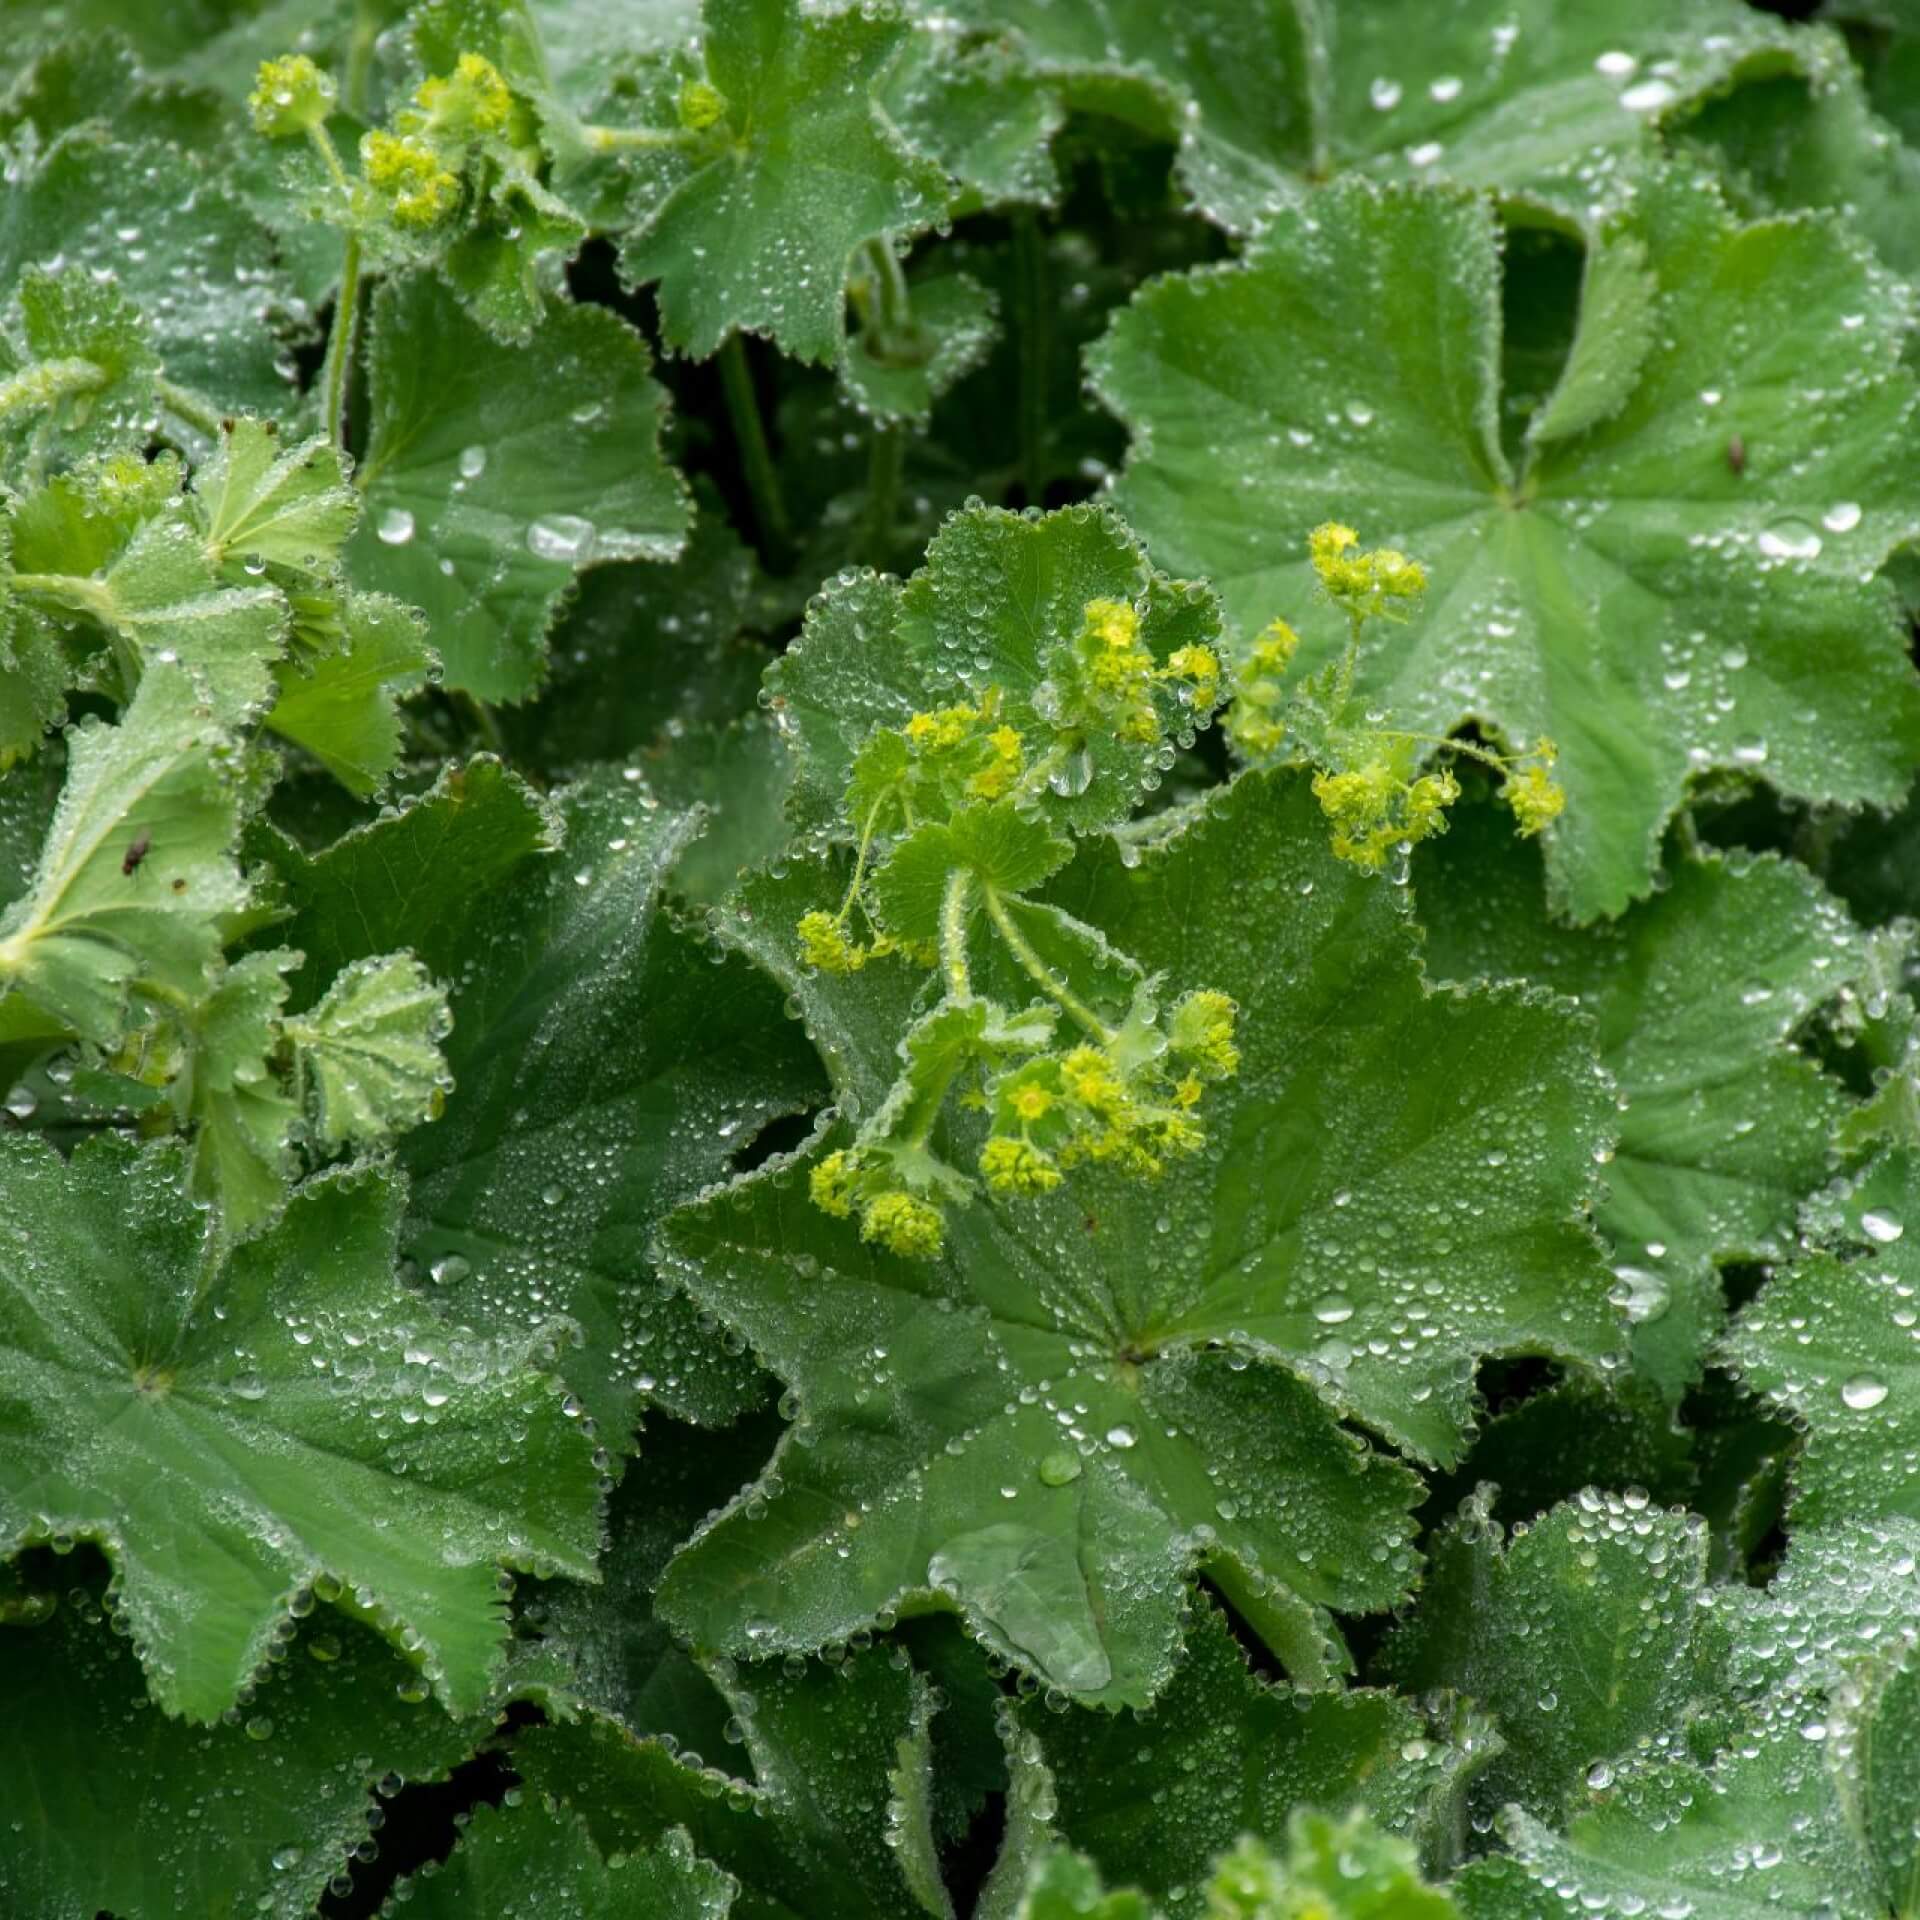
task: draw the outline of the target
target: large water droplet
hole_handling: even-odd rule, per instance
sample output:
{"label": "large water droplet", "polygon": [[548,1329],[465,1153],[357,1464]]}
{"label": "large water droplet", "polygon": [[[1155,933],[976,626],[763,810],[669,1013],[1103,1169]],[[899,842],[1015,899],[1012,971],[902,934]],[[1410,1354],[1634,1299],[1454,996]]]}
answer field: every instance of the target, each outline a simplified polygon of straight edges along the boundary
{"label": "large water droplet", "polygon": [[1867,1411],[1879,1406],[1889,1396],[1888,1384],[1871,1375],[1861,1374],[1849,1378],[1841,1387],[1841,1398],[1848,1408],[1855,1411]]}

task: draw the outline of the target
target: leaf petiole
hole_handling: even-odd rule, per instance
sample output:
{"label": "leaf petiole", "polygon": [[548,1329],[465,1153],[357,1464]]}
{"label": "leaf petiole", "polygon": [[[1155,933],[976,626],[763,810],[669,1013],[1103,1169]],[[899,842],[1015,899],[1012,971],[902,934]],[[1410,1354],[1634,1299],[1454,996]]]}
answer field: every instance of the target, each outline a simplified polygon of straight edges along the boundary
{"label": "leaf petiole", "polygon": [[1118,1035],[1055,975],[1013,920],[1000,893],[990,885],[983,889],[988,916],[1021,969],[1091,1037],[1104,1046],[1111,1044]]}

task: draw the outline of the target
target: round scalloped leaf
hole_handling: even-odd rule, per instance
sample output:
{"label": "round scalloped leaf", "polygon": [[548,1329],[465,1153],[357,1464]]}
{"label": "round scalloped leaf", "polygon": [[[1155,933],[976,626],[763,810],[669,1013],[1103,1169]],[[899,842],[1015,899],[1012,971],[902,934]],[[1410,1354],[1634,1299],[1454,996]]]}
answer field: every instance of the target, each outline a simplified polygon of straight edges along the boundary
{"label": "round scalloped leaf", "polygon": [[[1465,1444],[1477,1357],[1500,1350],[1597,1357],[1615,1342],[1606,1275],[1576,1217],[1608,1108],[1581,1023],[1538,995],[1426,991],[1395,893],[1335,861],[1304,783],[1247,777],[1134,866],[1103,846],[1053,883],[1057,901],[1151,970],[1216,986],[1240,1003],[1241,1070],[1208,1095],[1209,1148],[1146,1186],[1089,1168],[1048,1199],[956,1209],[942,1261],[910,1264],[881,1254],[810,1203],[798,1163],[781,1163],[668,1222],[668,1268],[793,1388],[801,1413],[764,1480],[700,1535],[667,1573],[661,1607],[701,1645],[740,1653],[820,1646],[915,1598],[942,1595],[1000,1652],[1055,1684],[1105,1702],[1145,1702],[1168,1675],[1185,1573],[1200,1559],[1301,1676],[1338,1671],[1344,1658],[1324,1612],[1390,1605],[1411,1578],[1405,1507],[1418,1483],[1335,1424],[1350,1415],[1420,1455],[1453,1460]],[[897,1030],[862,980],[818,978],[802,1003],[840,1055],[843,1087],[891,1080]]]}
{"label": "round scalloped leaf", "polygon": [[276,1659],[228,1722],[209,1729],[170,1720],[150,1697],[138,1658],[89,1590],[69,1579],[49,1619],[35,1626],[0,1625],[0,1685],[7,1702],[10,1754],[0,1777],[0,1905],[36,1920],[90,1920],[108,1910],[119,1920],[172,1920],[178,1915],[251,1914],[303,1920],[367,1835],[377,1780],[443,1777],[490,1729],[486,1721],[454,1721],[423,1699],[412,1669],[365,1628],[325,1613],[277,1636]]}
{"label": "round scalloped leaf", "polygon": [[831,11],[803,10],[796,0],[707,0],[702,10],[707,77],[726,105],[696,163],[623,242],[621,270],[634,283],[657,281],[664,337],[677,350],[704,359],[733,331],[765,332],[796,358],[826,363],[838,358],[845,327],[845,284],[854,251],[866,240],[926,228],[944,213],[947,193],[943,172],[907,147],[879,107],[873,89],[909,31],[899,10],[887,0]]}
{"label": "round scalloped leaf", "polygon": [[608,311],[570,304],[554,306],[527,345],[503,344],[466,317],[453,297],[426,276],[383,286],[374,300],[370,344],[372,430],[358,478],[366,505],[349,553],[356,578],[426,611],[448,686],[489,700],[520,701],[532,695],[544,674],[547,633],[562,598],[580,570],[605,561],[676,558],[692,521],[691,497],[659,447],[666,404],[642,336]]}
{"label": "round scalloped leaf", "polygon": [[[1453,193],[1344,183],[1267,229],[1242,262],[1150,283],[1094,352],[1094,377],[1136,436],[1116,497],[1161,563],[1213,579],[1243,635],[1280,614],[1303,625],[1308,666],[1345,642],[1330,613],[1314,614],[1307,532],[1340,514],[1419,557],[1434,583],[1422,610],[1366,644],[1359,693],[1404,726],[1441,734],[1471,718],[1520,746],[1546,735],[1559,743],[1568,810],[1545,836],[1554,905],[1580,919],[1616,912],[1650,887],[1661,829],[1696,773],[1733,767],[1802,797],[1892,803],[1920,746],[1920,694],[1891,587],[1871,576],[1892,547],[1920,525],[1904,465],[1913,430],[1914,383],[1901,364],[1907,300],[1841,224],[1817,217],[1739,226],[1704,184],[1663,175],[1640,190],[1612,242],[1642,249],[1654,312],[1637,362],[1576,340],[1567,374],[1607,390],[1536,436],[1517,472],[1498,434],[1501,315],[1498,230],[1488,205]],[[1583,313],[1581,333],[1618,324],[1611,298]]]}
{"label": "round scalloped leaf", "polygon": [[0,1246],[0,1532],[7,1549],[64,1535],[98,1541],[115,1564],[120,1610],[165,1709],[206,1721],[229,1706],[263,1660],[295,1594],[325,1578],[352,1588],[356,1604],[414,1650],[443,1699],[462,1712],[483,1703],[506,1640],[500,1565],[592,1576],[599,1535],[600,1479],[554,1381],[529,1369],[525,1344],[454,1336],[393,1278],[401,1193],[383,1177],[354,1171],[308,1183],[272,1234],[236,1252],[215,1272],[177,1150],[136,1151],[115,1136],[88,1141],[67,1163],[39,1139],[0,1133],[0,1213],[11,1230]]}

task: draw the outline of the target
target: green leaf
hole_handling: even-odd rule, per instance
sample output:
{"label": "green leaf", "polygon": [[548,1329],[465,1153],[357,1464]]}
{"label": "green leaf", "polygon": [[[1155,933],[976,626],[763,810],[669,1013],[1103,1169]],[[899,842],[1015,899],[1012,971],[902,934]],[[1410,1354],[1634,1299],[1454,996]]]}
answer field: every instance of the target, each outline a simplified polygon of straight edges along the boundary
{"label": "green leaf", "polygon": [[1665,889],[1612,924],[1576,931],[1549,921],[1537,855],[1512,835],[1510,818],[1494,807],[1461,805],[1454,831],[1422,848],[1415,863],[1429,974],[1443,980],[1527,978],[1576,1000],[1595,1017],[1602,1058],[1621,1091],[1619,1138],[1594,1217],[1611,1246],[1639,1369],[1673,1399],[1696,1377],[1724,1315],[1714,1271],[1718,1263],[1778,1258],[1790,1248],[1798,1204],[1829,1178],[1831,1138],[1848,1106],[1841,1089],[1790,1043],[1813,1010],[1839,992],[1864,964],[1860,938],[1836,903],[1803,869],[1775,858],[1693,857],[1671,862]]}
{"label": "green leaf", "polygon": [[123,1920],[172,1920],[173,1915],[250,1913],[302,1920],[365,1838],[375,1809],[375,1782],[439,1779],[467,1755],[486,1723],[456,1722],[422,1700],[411,1668],[364,1626],[330,1613],[287,1625],[258,1684],[228,1724],[199,1728],[168,1718],[149,1696],[140,1660],[90,1582],[74,1586],[68,1566],[58,1563],[62,1594],[43,1625],[0,1627],[0,1662],[14,1750],[0,1780],[0,1902],[37,1920],[93,1920],[103,1909]]}
{"label": "green leaf", "polygon": [[638,1735],[671,1738],[688,1766],[704,1755],[718,1763],[728,1752],[729,1698],[654,1612],[653,1593],[676,1548],[703,1521],[717,1496],[748,1481],[763,1459],[778,1424],[768,1408],[717,1432],[649,1415],[641,1442],[642,1464],[626,1474],[609,1502],[608,1535],[597,1586],[562,1580],[521,1587],[516,1610],[515,1692],[527,1673],[539,1674],[550,1716],[593,1711]]}
{"label": "green leaf", "polygon": [[[1302,178],[1316,167],[1324,140],[1326,31],[1311,8],[1274,0],[1245,5],[1216,0],[1174,13],[1143,0],[1101,0],[1066,10],[1039,0],[965,0],[956,15],[988,32],[1015,34],[1032,73],[1053,81],[1067,106],[1109,114],[1179,148],[1178,171],[1188,195],[1203,215],[1236,232],[1246,232],[1299,195]],[[1052,129],[1043,122],[1033,130],[1041,141]]]}
{"label": "green leaf", "polygon": [[911,324],[891,331],[872,317],[846,345],[839,376],[848,396],[859,411],[875,422],[927,424],[934,405],[953,385],[984,362],[996,338],[996,301],[991,292],[964,272],[922,277],[910,282]]}
{"label": "green leaf", "polygon": [[348,593],[340,610],[342,630],[337,641],[317,657],[299,654],[275,667],[277,694],[264,724],[273,732],[310,752],[350,793],[366,798],[389,778],[399,760],[402,740],[398,698],[422,685],[438,658],[427,644],[425,624],[414,611],[382,596]]}
{"label": "green leaf", "polygon": [[622,243],[621,270],[634,284],[657,280],[664,338],[678,351],[704,359],[734,331],[765,333],[795,358],[828,363],[838,358],[844,333],[845,284],[854,251],[868,239],[920,230],[940,218],[948,198],[942,171],[909,150],[879,109],[872,89],[908,34],[902,17],[890,4],[805,12],[796,0],[706,0],[702,10],[707,78],[725,99],[725,116],[705,135],[689,170]]}
{"label": "green leaf", "polygon": [[222,1232],[237,1240],[248,1238],[276,1216],[285,1202],[295,1167],[289,1141],[301,1107],[274,1071],[270,1057],[280,1040],[280,1016],[288,991],[285,975],[297,956],[278,950],[247,955],[234,963],[188,1018],[189,1059],[171,1089],[177,1115],[194,1126],[191,1191],[214,1211]]}
{"label": "green leaf", "polygon": [[341,970],[316,1006],[287,1024],[286,1033],[311,1110],[313,1136],[328,1150],[382,1145],[441,1112],[450,1080],[440,1045],[450,1026],[446,995],[410,955],[358,960]]}
{"label": "green leaf", "polygon": [[310,1005],[348,963],[407,947],[436,978],[453,981],[463,973],[503,886],[528,862],[554,853],[562,840],[562,823],[552,806],[490,755],[445,768],[430,789],[310,857],[280,835],[262,836],[261,850],[275,868],[291,917],[277,932],[307,956],[295,1005]]}
{"label": "green leaf", "polygon": [[265,229],[222,187],[202,177],[178,147],[152,138],[118,140],[100,125],[81,125],[22,166],[0,210],[0,286],[13,286],[30,264],[51,267],[57,259],[110,263],[122,295],[148,319],[150,344],[168,378],[227,407],[278,413],[292,397],[282,358],[294,318],[276,282],[273,245]]}
{"label": "green leaf", "polygon": [[[1311,605],[1305,535],[1333,511],[1373,524],[1425,563],[1435,586],[1425,609],[1363,651],[1359,694],[1402,726],[1441,734],[1472,717],[1517,746],[1555,739],[1569,808],[1546,836],[1554,906],[1580,920],[1619,911],[1650,887],[1660,830],[1696,773],[1731,766],[1805,798],[1893,801],[1920,744],[1920,705],[1890,587],[1867,577],[1916,523],[1911,491],[1896,477],[1915,409],[1894,293],[1857,240],[1830,218],[1737,226],[1705,186],[1671,175],[1646,182],[1618,223],[1659,283],[1654,336],[1625,404],[1573,440],[1545,439],[1511,470],[1497,434],[1500,327],[1497,228],[1484,203],[1440,192],[1338,184],[1307,214],[1281,216],[1237,265],[1159,281],[1139,293],[1093,356],[1098,387],[1136,432],[1117,499],[1163,564],[1213,578],[1242,634]],[[1310,663],[1345,643],[1330,614],[1304,622]]]}
{"label": "green leaf", "polygon": [[[767,985],[739,961],[719,964],[661,914],[658,896],[695,823],[662,810],[639,783],[601,775],[566,795],[566,851],[521,871],[510,888],[497,888],[478,922],[463,891],[453,897],[471,941],[446,973],[456,981],[448,1059],[457,1086],[440,1124],[408,1139],[402,1154],[415,1179],[405,1244],[461,1315],[481,1326],[532,1330],[570,1319],[584,1342],[561,1367],[611,1447],[621,1448],[645,1399],[694,1418],[724,1422],[760,1397],[759,1374],[736,1342],[724,1345],[652,1273],[648,1244],[665,1211],[718,1177],[768,1120],[808,1104],[818,1073]],[[416,948],[433,968],[434,927],[415,905]]]}
{"label": "green leaf", "polygon": [[610,313],[590,307],[555,305],[526,346],[504,344],[485,333],[431,280],[418,276],[381,288],[374,301],[369,351],[372,395],[370,442],[357,476],[366,507],[349,551],[356,577],[426,611],[449,686],[489,700],[525,700],[543,677],[546,634],[564,594],[579,571],[604,561],[675,558],[692,518],[685,486],[658,448],[666,405],[641,336]]}
{"label": "green leaf", "polygon": [[1265,1915],[1317,1904],[1322,1911],[1341,1920],[1452,1920],[1458,1911],[1447,1896],[1422,1882],[1414,1849],[1395,1836],[1381,1832],[1364,1813],[1337,1822],[1317,1813],[1296,1813],[1289,1824],[1287,1855],[1278,1861],[1259,1844],[1245,1841],[1221,1859],[1209,1891],[1222,1920],[1265,1920]]}
{"label": "green leaf", "polygon": [[502,1563],[592,1577],[600,1488],[578,1425],[563,1415],[556,1385],[525,1367],[522,1343],[453,1342],[392,1278],[401,1193],[388,1180],[356,1172],[309,1183],[275,1231],[207,1273],[201,1216],[184,1196],[182,1156],[164,1148],[140,1155],[113,1137],[87,1143],[67,1164],[38,1140],[0,1134],[0,1195],[18,1236],[0,1249],[0,1415],[7,1432],[0,1478],[0,1538],[10,1550],[63,1535],[100,1541],[117,1567],[121,1610],[166,1711],[209,1721],[231,1704],[264,1658],[294,1595],[324,1578],[353,1589],[356,1607],[407,1643],[453,1711],[483,1704],[506,1637],[496,1570]]}
{"label": "green leaf", "polygon": [[184,672],[157,665],[149,670],[117,726],[83,721],[68,735],[68,777],[31,885],[0,918],[0,999],[15,993],[88,1040],[111,1046],[125,1022],[130,994],[144,990],[194,1001],[205,991],[222,945],[222,918],[243,906],[248,895],[234,858],[242,801],[237,746],[215,721]]}
{"label": "green leaf", "polygon": [[1469,1500],[1432,1546],[1433,1561],[1418,1605],[1387,1643],[1383,1672],[1409,1693],[1451,1687],[1486,1710],[1505,1746],[1473,1785],[1474,1802],[1486,1817],[1512,1802],[1551,1822],[1580,1787],[1608,1773],[1607,1762],[1658,1739],[1681,1722],[1697,1680],[1690,1655],[1708,1554],[1705,1527],[1696,1517],[1652,1510],[1645,1492],[1612,1495],[1590,1488],[1507,1537],[1492,1519],[1484,1495]]}
{"label": "green leaf", "polygon": [[1099,1872],[1089,1859],[1061,1846],[1047,1851],[1035,1864],[1021,1892],[1013,1920],[1153,1920],[1153,1910],[1143,1894],[1127,1888],[1110,1893],[1103,1888]]}
{"label": "green leaf", "polygon": [[1208,1606],[1196,1613],[1183,1663],[1149,1714],[1117,1716],[1083,1709],[1061,1715],[1032,1700],[1018,1713],[1016,1734],[1045,1765],[1054,1796],[1053,1829],[1065,1843],[1090,1856],[1110,1884],[1142,1887],[1174,1920],[1235,1909],[1209,1900],[1208,1867],[1243,1835],[1279,1843],[1299,1806],[1339,1812],[1363,1806],[1399,1828],[1413,1822],[1456,1761],[1408,1704],[1386,1693],[1352,1689],[1301,1693],[1271,1686],[1252,1675],[1219,1610]]}
{"label": "green leaf", "polygon": [[340,455],[324,438],[316,437],[287,448],[272,423],[241,417],[225,420],[212,457],[196,471],[193,492],[210,562],[217,568],[250,561],[270,564],[307,576],[323,575],[336,563],[360,513],[358,499],[343,477]]}
{"label": "green leaf", "polygon": [[[1858,1791],[1852,1756],[1877,1744],[1877,1702],[1811,1718],[1800,1707],[1755,1719],[1709,1768],[1661,1755],[1619,1768],[1561,1834],[1515,1808],[1500,1829],[1514,1858],[1473,1865],[1456,1883],[1456,1897],[1470,1920],[1534,1920],[1542,1914],[1686,1905],[1699,1920],[1753,1920],[1786,1912],[1827,1912],[1839,1920],[1881,1920],[1894,1909],[1890,1889],[1853,1822],[1849,1802]],[[1909,1728],[1894,1735],[1904,1745]]]}
{"label": "green leaf", "polygon": [[1807,1438],[1795,1472],[1791,1520],[1802,1528],[1893,1517],[1920,1518],[1920,1346],[1909,1301],[1920,1275],[1920,1253],[1904,1237],[1907,1220],[1920,1220],[1920,1167],[1898,1156],[1884,1170],[1900,1205],[1872,1207],[1861,1216],[1858,1244],[1843,1252],[1817,1251],[1772,1278],[1736,1319],[1721,1346],[1721,1356],[1747,1387],[1802,1425]]}
{"label": "green leaf", "polygon": [[1830,208],[1848,214],[1891,268],[1910,278],[1920,266],[1920,237],[1912,218],[1913,195],[1920,189],[1920,155],[1875,111],[1844,41],[1829,30],[1808,26],[1793,34],[1783,71],[1757,73],[1735,88],[1712,94],[1672,130],[1676,145],[1719,169],[1737,203],[1759,212]]}
{"label": "green leaf", "polygon": [[1610,0],[1606,7],[1565,8],[1550,0],[1437,9],[1413,0],[1341,9],[1333,40],[1331,143],[1338,161],[1392,178],[1446,178],[1539,204],[1566,221],[1586,221],[1641,175],[1652,148],[1645,132],[1769,60],[1778,62],[1792,43],[1791,30],[1735,0],[1701,0],[1680,14],[1656,0]]}
{"label": "green leaf", "polygon": [[515,1745],[515,1765],[529,1782],[584,1818],[598,1845],[608,1854],[654,1844],[663,1831],[683,1826],[698,1853],[738,1880],[740,1912],[760,1920],[809,1920],[829,1910],[855,1920],[899,1920],[918,1913],[950,1920],[952,1910],[940,1886],[923,1809],[933,1700],[927,1679],[883,1650],[870,1650],[833,1665],[793,1662],[745,1669],[728,1689],[752,1770],[753,1784],[678,1758],[661,1742],[638,1739],[603,1717],[535,1730]]}
{"label": "green leaf", "polygon": [[593,1916],[598,1920],[721,1920],[731,1907],[736,1885],[728,1876],[694,1854],[683,1833],[669,1832],[656,1844],[603,1861],[581,1821],[536,1801],[504,1809],[480,1806],[445,1864],[403,1881],[386,1913],[407,1915],[409,1920],[541,1920],[558,1912]]}
{"label": "green leaf", "polygon": [[156,359],[141,317],[115,285],[68,267],[57,273],[29,267],[18,282],[20,353],[0,338],[0,413],[21,424],[16,436],[44,462],[50,452],[69,458],[141,441],[152,420]]}
{"label": "green leaf", "polygon": [[[939,1589],[1002,1656],[1102,1701],[1144,1703],[1167,1677],[1183,1575],[1200,1558],[1304,1678],[1343,1666],[1325,1612],[1389,1605],[1407,1584],[1406,1473],[1335,1427],[1336,1409],[1422,1456],[1457,1458],[1467,1433],[1474,1357],[1494,1350],[1597,1355],[1615,1339],[1602,1273],[1574,1217],[1605,1108],[1578,1022],[1533,995],[1427,994],[1393,893],[1337,863],[1303,784],[1246,778],[1131,867],[1114,851],[1089,855],[1054,884],[1056,901],[1152,971],[1206,980],[1239,1002],[1242,1067],[1208,1097],[1215,1149],[1144,1187],[1094,1169],[1049,1199],[956,1210],[941,1263],[892,1260],[811,1204],[797,1166],[780,1164],[669,1223],[663,1240],[671,1269],[795,1390],[802,1417],[761,1484],[702,1535],[667,1575],[661,1605],[700,1645],[736,1652],[818,1646]],[[807,986],[802,1009],[847,1090],[891,1084],[897,1027],[879,966]]]}

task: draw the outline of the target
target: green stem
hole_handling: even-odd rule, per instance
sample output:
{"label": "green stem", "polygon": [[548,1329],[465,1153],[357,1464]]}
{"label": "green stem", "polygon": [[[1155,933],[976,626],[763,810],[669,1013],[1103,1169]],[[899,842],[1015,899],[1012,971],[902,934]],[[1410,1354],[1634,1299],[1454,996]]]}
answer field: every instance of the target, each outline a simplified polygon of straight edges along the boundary
{"label": "green stem", "polygon": [[1022,970],[1085,1031],[1102,1045],[1109,1045],[1116,1037],[1115,1031],[1105,1023],[1058,978],[1035,950],[1009,914],[1002,897],[991,885],[984,888],[984,899],[990,919]]}
{"label": "green stem", "polygon": [[718,355],[725,398],[767,563],[774,572],[783,571],[792,561],[792,534],[781,487],[768,442],[741,334],[730,332]]}
{"label": "green stem", "polygon": [[340,283],[323,372],[323,415],[326,434],[337,446],[345,447],[346,401],[356,328],[361,271],[361,241],[357,232],[348,232],[343,253]]}
{"label": "green stem", "polygon": [[61,574],[27,572],[11,574],[10,583],[16,591],[45,595],[107,621],[116,611],[112,593],[103,583],[85,577]]}
{"label": "green stem", "polygon": [[959,867],[949,876],[940,912],[940,949],[949,992],[956,1000],[965,1001],[973,998],[965,950],[967,915],[973,876],[970,870]]}
{"label": "green stem", "polygon": [[1014,220],[1014,255],[1019,353],[1019,437],[1022,487],[1029,507],[1043,506],[1046,481],[1045,450],[1046,395],[1050,340],[1050,316],[1047,304],[1048,267],[1045,237],[1032,210],[1022,210]]}
{"label": "green stem", "polygon": [[315,125],[308,128],[308,137],[336,186],[350,201],[352,185],[330,136],[323,125]]}
{"label": "green stem", "polygon": [[506,763],[510,758],[508,744],[502,731],[497,717],[489,704],[476,696],[463,693],[460,697],[475,723],[489,750]]}
{"label": "green stem", "polygon": [[844,922],[859,894],[872,843],[882,811],[892,796],[883,792],[874,802],[868,813],[857,849],[856,864],[847,893],[835,917],[837,922]]}
{"label": "green stem", "polygon": [[873,567],[884,571],[892,555],[904,461],[905,442],[904,429],[898,422],[874,427],[870,444],[868,489],[863,546]]}
{"label": "green stem", "polygon": [[902,265],[890,241],[883,236],[869,241],[865,248],[872,270],[872,276],[877,292],[877,312],[883,332],[890,333],[907,325],[910,319],[910,296]]}
{"label": "green stem", "polygon": [[373,57],[382,22],[382,9],[371,0],[358,0],[346,59],[343,98],[346,111],[357,118],[363,118]]}
{"label": "green stem", "polygon": [[1502,774],[1509,773],[1516,762],[1491,750],[1457,738],[1437,736],[1401,730],[1384,730],[1380,737],[1447,749],[1477,761]]}
{"label": "green stem", "polygon": [[0,417],[16,412],[52,407],[65,399],[102,388],[108,380],[105,371],[92,361],[76,358],[65,358],[41,362],[0,381]]}
{"label": "green stem", "polygon": [[218,438],[224,418],[222,412],[201,396],[163,376],[154,376],[155,395],[169,411],[209,438]]}
{"label": "green stem", "polygon": [[697,131],[685,128],[662,129],[639,127],[618,127],[599,124],[584,124],[579,131],[591,151],[602,153],[618,151],[671,149],[690,145],[700,137]]}

